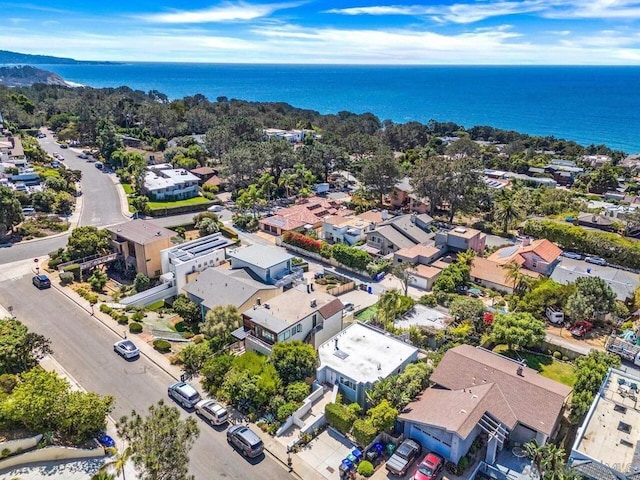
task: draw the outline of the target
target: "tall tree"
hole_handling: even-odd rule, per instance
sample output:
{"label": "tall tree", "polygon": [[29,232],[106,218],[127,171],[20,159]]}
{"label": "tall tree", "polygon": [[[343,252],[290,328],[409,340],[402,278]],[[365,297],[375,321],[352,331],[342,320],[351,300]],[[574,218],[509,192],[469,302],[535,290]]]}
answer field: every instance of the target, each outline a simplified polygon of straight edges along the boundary
{"label": "tall tree", "polygon": [[513,192],[502,188],[496,196],[494,206],[494,219],[501,224],[503,234],[507,234],[510,226],[515,222],[522,219],[524,215],[523,209],[516,194]]}
{"label": "tall tree", "polygon": [[318,357],[316,350],[309,344],[298,341],[291,341],[289,342],[278,342],[273,346],[270,361],[285,384],[290,384],[294,382],[306,380],[307,377],[313,376],[317,367]]}
{"label": "tall tree", "polygon": [[0,320],[0,374],[9,373],[19,373],[27,371],[36,366],[41,359],[45,356],[52,353],[50,345],[50,340],[43,336],[33,332],[29,332],[27,327],[18,320],[13,318],[8,317]]}
{"label": "tall tree", "polygon": [[528,313],[520,312],[514,313],[500,313],[496,316],[492,325],[491,340],[496,343],[506,343],[510,351],[514,345],[518,346],[527,347],[533,346],[542,342],[545,337],[545,324]]}
{"label": "tall tree", "polygon": [[[99,472],[103,473],[107,473],[112,470],[116,473],[114,474],[119,477],[121,475],[123,480],[126,480],[126,473],[125,468],[132,454],[132,450],[131,447],[126,447],[122,452],[118,452],[111,460],[104,463]],[[112,480],[115,478],[112,474],[111,478]]]}
{"label": "tall tree", "polygon": [[383,204],[384,195],[389,193],[400,177],[400,171],[398,163],[394,157],[392,152],[386,147],[381,147],[369,158],[365,160],[362,170],[361,175],[362,182],[370,191],[378,196],[380,205]]}
{"label": "tall tree", "polygon": [[191,417],[181,421],[180,414],[177,408],[167,406],[161,399],[157,404],[150,407],[147,416],[143,417],[134,410],[129,416],[123,416],[117,424],[118,435],[130,445],[132,461],[138,471],[142,473],[145,479],[152,480],[182,480],[195,478],[188,475],[189,453],[196,439],[199,435],[199,429],[196,420]]}
{"label": "tall tree", "polygon": [[615,311],[615,307],[616,295],[611,288],[602,278],[595,276],[588,276],[586,277],[579,277],[574,283],[576,291],[567,298],[566,310],[568,315],[574,320],[580,320],[584,319],[592,321],[602,319],[605,315]]}
{"label": "tall tree", "polygon": [[416,266],[408,262],[402,262],[394,266],[392,270],[392,274],[399,279],[402,284],[405,296],[409,295],[408,294],[408,287],[413,275],[416,273]]}
{"label": "tall tree", "polygon": [[196,303],[192,301],[185,295],[181,293],[174,301],[173,306],[172,304],[173,309],[182,319],[188,323],[195,324],[201,321],[201,312],[199,307]]}
{"label": "tall tree", "polygon": [[13,228],[24,220],[24,216],[22,212],[22,207],[15,193],[10,188],[6,187],[0,186],[0,237],[7,231],[13,231]]}
{"label": "tall tree", "polygon": [[217,347],[221,348],[229,342],[231,332],[238,328],[242,325],[242,317],[235,306],[231,305],[219,305],[206,312],[204,324],[201,326],[200,330],[206,337],[215,341]]}

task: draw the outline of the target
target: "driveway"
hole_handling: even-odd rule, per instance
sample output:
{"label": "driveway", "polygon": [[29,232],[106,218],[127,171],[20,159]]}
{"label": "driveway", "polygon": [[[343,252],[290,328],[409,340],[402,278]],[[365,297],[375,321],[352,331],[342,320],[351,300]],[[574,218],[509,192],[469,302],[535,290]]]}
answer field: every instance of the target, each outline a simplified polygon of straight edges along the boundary
{"label": "driveway", "polygon": [[347,457],[355,447],[355,446],[344,437],[328,428],[297,454],[297,455],[317,471],[325,478],[329,480],[339,480],[339,467],[343,459]]}

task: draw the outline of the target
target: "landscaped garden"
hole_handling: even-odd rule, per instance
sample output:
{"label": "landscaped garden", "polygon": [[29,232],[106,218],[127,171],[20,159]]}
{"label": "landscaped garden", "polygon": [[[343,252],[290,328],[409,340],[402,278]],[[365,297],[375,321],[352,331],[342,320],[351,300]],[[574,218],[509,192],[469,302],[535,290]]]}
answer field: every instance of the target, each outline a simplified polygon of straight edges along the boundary
{"label": "landscaped garden", "polygon": [[569,386],[573,386],[575,382],[575,366],[567,361],[565,361],[555,358],[558,355],[550,355],[538,354],[530,352],[509,350],[506,345],[497,345],[493,351],[500,354],[516,360],[525,360],[527,366],[539,372],[543,376]]}

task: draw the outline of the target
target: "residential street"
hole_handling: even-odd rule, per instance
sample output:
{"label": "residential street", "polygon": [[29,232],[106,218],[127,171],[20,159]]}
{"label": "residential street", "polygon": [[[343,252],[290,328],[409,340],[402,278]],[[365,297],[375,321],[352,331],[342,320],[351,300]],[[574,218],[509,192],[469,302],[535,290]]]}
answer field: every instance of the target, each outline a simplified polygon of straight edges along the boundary
{"label": "residential street", "polygon": [[[145,412],[150,405],[163,398],[171,405],[166,393],[167,386],[175,380],[144,356],[135,361],[127,362],[113,352],[112,345],[117,339],[116,335],[54,288],[39,291],[32,286],[29,262],[20,262],[6,270],[0,278],[0,305],[13,306],[15,315],[34,331],[51,339],[54,356],[75,379],[87,390],[116,396],[116,405],[112,416],[117,419],[135,409],[139,412]],[[224,432],[216,430],[199,420],[201,434],[191,453],[191,472],[198,479],[224,478],[235,479],[251,478],[268,480],[286,478],[286,471],[269,456],[249,462],[227,444]]]}

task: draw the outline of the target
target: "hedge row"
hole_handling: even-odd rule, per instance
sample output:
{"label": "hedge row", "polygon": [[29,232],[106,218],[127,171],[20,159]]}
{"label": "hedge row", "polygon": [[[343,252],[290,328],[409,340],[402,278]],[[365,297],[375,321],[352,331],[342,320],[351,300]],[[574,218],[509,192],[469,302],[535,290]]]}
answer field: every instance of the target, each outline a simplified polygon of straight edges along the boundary
{"label": "hedge row", "polygon": [[356,440],[359,445],[365,447],[371,443],[375,438],[377,434],[377,430],[375,428],[368,419],[358,419],[353,422],[352,434]]}
{"label": "hedge row", "polygon": [[640,268],[640,242],[612,233],[587,230],[581,227],[547,220],[528,220],[524,226],[524,234],[539,238],[545,238],[560,245],[567,250],[573,250],[602,257],[612,263],[633,268]]}
{"label": "hedge row", "polygon": [[126,325],[129,321],[129,317],[124,313],[120,310],[114,309],[105,304],[101,304],[99,308],[100,312],[108,314],[111,318],[115,320],[122,325]]}
{"label": "hedge row", "polygon": [[373,258],[370,254],[361,249],[342,244],[330,245],[320,240],[317,240],[297,232],[285,232],[281,238],[284,242],[311,252],[320,254],[326,258],[332,257],[345,266],[359,270],[366,270],[368,265],[372,262]]}
{"label": "hedge row", "polygon": [[325,416],[327,423],[342,433],[349,433],[356,418],[356,414],[343,404],[337,403],[330,403],[325,406]]}

